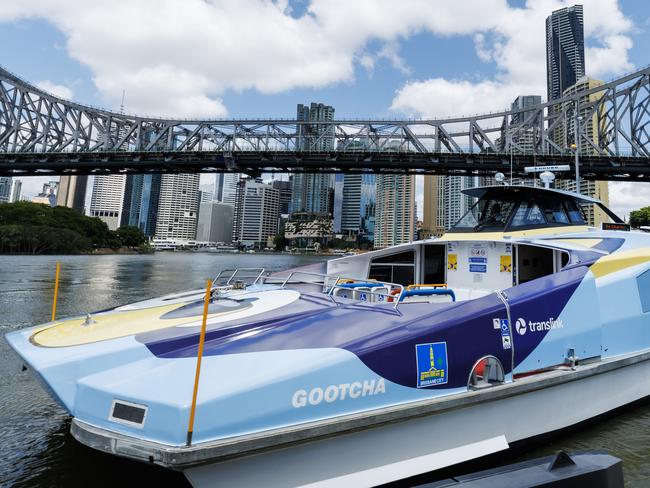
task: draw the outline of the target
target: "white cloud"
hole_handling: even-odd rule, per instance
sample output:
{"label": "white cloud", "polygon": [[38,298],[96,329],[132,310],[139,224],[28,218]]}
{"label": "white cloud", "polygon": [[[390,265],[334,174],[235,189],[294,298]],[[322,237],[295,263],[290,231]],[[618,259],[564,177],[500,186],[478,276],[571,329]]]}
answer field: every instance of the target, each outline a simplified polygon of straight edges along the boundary
{"label": "white cloud", "polygon": [[[312,0],[303,16],[294,17],[286,0],[138,0],[113,0],[108,9],[102,0],[25,0],[20,2],[3,2],[0,6],[0,23],[25,18],[45,18],[65,34],[67,53],[91,69],[96,86],[109,104],[118,107],[125,89],[127,111],[172,116],[224,116],[228,112],[221,99],[225,92],[253,89],[263,93],[275,93],[301,87],[319,88],[339,82],[353,82],[355,63],[372,72],[377,59],[385,59],[402,72],[408,74],[410,69],[399,54],[401,41],[417,33],[430,32],[439,36],[472,36],[480,60],[496,63],[500,73],[494,80],[470,83],[445,79],[447,90],[470,92],[476,88],[483,89],[487,99],[477,100],[472,112],[503,107],[504,96],[513,83],[529,92],[543,93],[545,76],[544,47],[544,18],[554,9],[563,6],[568,0],[529,0],[524,8],[511,8],[506,0],[460,0],[437,3],[433,9],[429,0],[396,1],[392,0]],[[586,0],[585,5],[586,32],[591,43],[587,53],[587,68],[596,75],[619,72],[630,67],[627,55],[631,40],[625,35],[632,25],[621,13],[615,0]],[[437,104],[424,83],[431,81],[439,89],[440,80],[422,80],[405,85],[392,109],[418,114],[434,114]],[[368,53],[368,45],[375,40],[380,47],[375,53]],[[418,100],[418,86],[427,97],[426,105]],[[446,100],[447,91],[442,90],[436,100]]]}
{"label": "white cloud", "polygon": [[66,86],[65,85],[57,84],[49,80],[36,81],[35,85],[45,91],[60,98],[71,100],[73,97],[73,90]]}
{"label": "white cloud", "polygon": [[22,182],[21,193],[23,197],[31,198],[41,192],[44,184],[50,181],[58,181],[60,177],[56,176],[47,177],[49,176],[35,176],[33,177],[23,177],[19,178]]}
{"label": "white cloud", "polygon": [[[536,94],[546,98],[545,18],[554,10],[573,3],[572,1],[549,0],[529,0],[524,8],[506,8],[489,13],[484,26],[479,26],[473,36],[476,53],[479,59],[485,62],[495,62],[498,74],[493,78],[476,81],[438,78],[410,81],[397,91],[391,106],[393,111],[415,116],[429,117],[470,114],[505,109],[517,95]],[[587,74],[593,77],[611,77],[633,69],[627,55],[633,43],[628,35],[632,29],[632,24],[621,12],[616,0],[588,0],[583,2],[585,14],[586,58],[585,62]]]}
{"label": "white cloud", "polygon": [[609,182],[609,194],[610,206],[615,213],[626,220],[628,219],[631,211],[650,206],[650,190],[647,183],[623,182]]}

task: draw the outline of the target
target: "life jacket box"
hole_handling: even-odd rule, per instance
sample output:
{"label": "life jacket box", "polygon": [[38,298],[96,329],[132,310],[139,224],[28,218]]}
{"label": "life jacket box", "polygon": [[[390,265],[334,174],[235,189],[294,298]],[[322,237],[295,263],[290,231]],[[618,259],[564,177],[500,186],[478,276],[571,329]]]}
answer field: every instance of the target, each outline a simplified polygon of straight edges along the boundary
{"label": "life jacket box", "polygon": [[373,292],[372,299],[372,301],[377,302],[387,302],[389,296],[391,291],[389,287],[383,286],[379,286],[373,287],[369,291]]}
{"label": "life jacket box", "polygon": [[355,290],[352,288],[336,288],[333,293],[333,296],[341,298],[350,299],[354,299]]}
{"label": "life jacket box", "polygon": [[354,299],[364,302],[373,302],[375,297],[371,294],[372,288],[368,287],[359,287],[354,289]]}

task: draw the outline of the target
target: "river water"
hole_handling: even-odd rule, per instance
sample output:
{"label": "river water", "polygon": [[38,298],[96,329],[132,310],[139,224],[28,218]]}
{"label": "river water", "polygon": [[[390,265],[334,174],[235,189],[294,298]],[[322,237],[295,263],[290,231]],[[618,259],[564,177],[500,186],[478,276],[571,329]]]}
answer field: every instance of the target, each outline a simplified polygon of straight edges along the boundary
{"label": "river water", "polygon": [[[323,257],[255,254],[217,254],[157,253],[152,255],[66,256],[0,256],[0,334],[50,320],[55,263],[60,260],[62,267],[57,316],[61,317],[99,310],[179,290],[202,287],[219,269],[241,267],[263,267],[269,270],[279,270],[319,261]],[[0,486],[47,487],[127,486],[140,479],[147,479],[147,486],[188,486],[182,475],[155,467],[120,459],[94,451],[76,442],[69,433],[69,417],[53,400],[29,372],[21,372],[21,362],[4,340],[0,340]],[[650,487],[650,407],[647,403],[603,419],[594,424],[504,459],[510,461],[547,455],[559,450],[605,450],[623,459],[627,487]],[[549,415],[559,414],[564,408],[580,408],[580,398],[568,398],[565,405],[549,406]]]}

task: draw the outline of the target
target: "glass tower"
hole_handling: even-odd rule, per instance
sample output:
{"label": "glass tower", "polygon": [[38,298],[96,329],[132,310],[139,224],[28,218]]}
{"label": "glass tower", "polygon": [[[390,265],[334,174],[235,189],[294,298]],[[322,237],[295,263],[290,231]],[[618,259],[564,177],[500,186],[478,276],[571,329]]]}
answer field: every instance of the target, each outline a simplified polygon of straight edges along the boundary
{"label": "glass tower", "polygon": [[574,5],[553,12],[546,20],[547,81],[547,93],[549,101],[560,98],[565,90],[576,83],[585,73],[584,34],[583,9],[582,5]]}

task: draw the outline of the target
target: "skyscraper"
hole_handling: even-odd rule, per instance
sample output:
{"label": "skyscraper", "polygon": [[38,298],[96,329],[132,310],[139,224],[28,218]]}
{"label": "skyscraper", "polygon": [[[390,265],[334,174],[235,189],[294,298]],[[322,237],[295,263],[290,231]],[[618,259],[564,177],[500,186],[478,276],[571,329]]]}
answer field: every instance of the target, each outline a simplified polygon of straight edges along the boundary
{"label": "skyscraper", "polygon": [[162,175],[158,174],[147,174],[145,175],[130,175],[126,178],[124,201],[121,221],[121,225],[127,225],[136,226],[140,228],[147,237],[154,237],[159,201]]}
{"label": "skyscraper", "polygon": [[[297,148],[301,151],[314,151],[318,152],[333,151],[335,144],[334,129],[333,125],[318,123],[334,121],[334,108],[320,103],[312,103],[309,107],[302,104],[297,105],[297,120],[307,123],[297,125]],[[333,214],[333,198],[334,176],[329,174],[295,174],[293,180],[291,212],[307,212],[321,214]]]}
{"label": "skyscraper", "polygon": [[360,242],[374,242],[374,234],[376,203],[376,174],[336,174],[337,178],[335,190],[334,219],[334,231],[343,234],[344,237],[351,238]]}
{"label": "skyscraper", "polygon": [[585,73],[583,5],[574,5],[553,12],[546,20],[547,81],[547,95],[549,101],[560,98],[565,90],[576,83]]}
{"label": "skyscraper", "polygon": [[0,203],[9,203],[11,199],[12,177],[0,177]]}
{"label": "skyscraper", "polygon": [[233,206],[228,204],[209,201],[200,204],[200,208],[197,226],[196,240],[202,242],[212,242],[230,244],[232,239],[233,231],[233,214],[234,210]]}
{"label": "skyscraper", "polygon": [[241,179],[238,185],[233,224],[233,240],[247,246],[266,247],[267,240],[278,232],[278,217],[279,191],[271,186],[252,179]]}
{"label": "skyscraper", "polygon": [[214,196],[215,201],[224,203],[235,206],[237,186],[242,176],[242,173],[218,173],[215,175]]}
{"label": "skyscraper", "polygon": [[288,180],[272,180],[271,186],[279,191],[279,214],[287,214],[290,212],[290,208],[292,192],[292,188],[293,176],[290,176]]}
{"label": "skyscraper", "polygon": [[15,179],[14,177],[12,185],[10,202],[17,202],[21,200],[22,192],[22,181],[19,179]]}
{"label": "skyscraper", "polygon": [[124,194],[126,179],[126,175],[121,175],[103,175],[95,176],[91,198],[90,211],[90,216],[99,218],[107,224],[110,230],[116,230],[120,225],[124,199]]}
{"label": "skyscraper", "polygon": [[378,175],[376,182],[376,213],[374,235],[374,248],[382,248],[412,241],[415,229],[415,175]]}
{"label": "skyscraper", "polygon": [[195,240],[199,203],[199,195],[198,191],[200,180],[200,174],[164,174],[161,178],[156,224],[154,238],[159,239],[188,240]]}
{"label": "skyscraper", "polygon": [[[580,108],[578,122],[580,126],[578,131],[579,137],[576,137],[576,117],[570,117],[566,119],[566,126],[562,125],[563,130],[559,130],[561,147],[569,147],[573,144],[578,145],[579,156],[587,156],[597,154],[594,146],[599,147],[599,125],[605,122],[598,110],[592,111],[591,106],[603,96],[605,92],[597,92],[587,95],[583,95],[580,99]],[[580,188],[576,188],[576,179],[556,180],[555,187],[562,190],[575,191],[601,200],[605,205],[609,204],[609,190],[607,181],[594,181],[580,180]],[[590,78],[585,76],[579,79],[577,83],[564,90],[563,96],[570,96],[603,85],[603,81]],[[588,225],[600,226],[602,222],[609,220],[599,207],[590,205],[585,208]]]}
{"label": "skyscraper", "polygon": [[[524,111],[513,113],[510,123],[505,129],[502,138],[512,143],[511,150],[513,154],[529,154],[536,152],[535,142],[543,130],[542,119],[542,113],[534,110],[524,110],[532,107],[539,106],[542,102],[541,96],[537,95],[520,95],[515,99],[511,105],[511,111],[522,110]],[[526,123],[526,128],[521,126]]]}
{"label": "skyscraper", "polygon": [[63,206],[74,209],[80,213],[84,213],[88,181],[88,176],[82,175],[65,175],[60,177],[59,187],[56,204],[59,206]]}
{"label": "skyscraper", "polygon": [[433,236],[439,236],[443,234],[445,230],[445,201],[444,197],[445,191],[445,177],[434,175],[425,175],[424,180],[423,217],[423,225],[421,237],[426,238]]}

